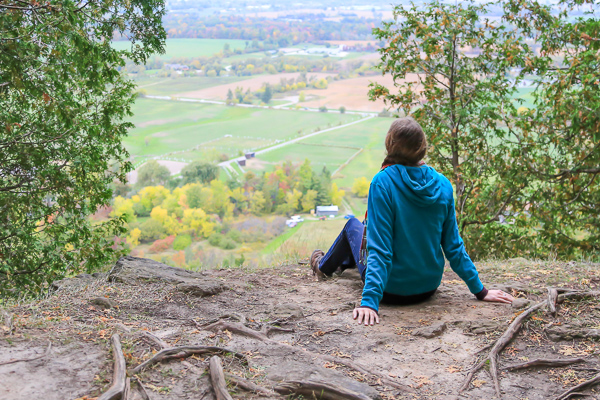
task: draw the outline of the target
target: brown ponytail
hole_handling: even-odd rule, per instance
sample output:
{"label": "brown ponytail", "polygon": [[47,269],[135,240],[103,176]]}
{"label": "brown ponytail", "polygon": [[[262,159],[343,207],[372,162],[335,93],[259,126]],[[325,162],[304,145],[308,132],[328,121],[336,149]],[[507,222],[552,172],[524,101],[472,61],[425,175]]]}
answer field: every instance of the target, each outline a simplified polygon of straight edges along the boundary
{"label": "brown ponytail", "polygon": [[386,152],[386,157],[382,165],[401,164],[407,166],[418,166],[420,161],[424,158],[427,152],[427,139],[420,125],[411,117],[396,119],[391,125],[385,140]]}

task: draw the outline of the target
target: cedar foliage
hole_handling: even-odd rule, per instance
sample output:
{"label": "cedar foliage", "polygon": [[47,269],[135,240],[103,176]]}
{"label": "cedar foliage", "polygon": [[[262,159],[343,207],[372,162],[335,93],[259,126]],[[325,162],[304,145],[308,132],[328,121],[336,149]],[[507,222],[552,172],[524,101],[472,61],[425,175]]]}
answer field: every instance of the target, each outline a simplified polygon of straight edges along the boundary
{"label": "cedar foliage", "polygon": [[[41,3],[18,0],[8,0],[0,3],[0,175],[0,295],[15,293],[18,286],[20,294],[39,292],[47,282],[84,270],[91,271],[106,264],[118,254],[118,246],[113,246],[113,236],[123,233],[123,221],[118,218],[102,224],[92,224],[86,217],[110,202],[112,195],[110,185],[115,180],[123,181],[129,168],[128,155],[120,141],[132,124],[124,121],[134,100],[134,85],[118,71],[125,65],[124,57],[143,64],[151,52],[163,51],[165,33],[161,25],[161,19],[165,12],[163,0],[114,0],[80,3],[67,0],[56,0]],[[115,51],[110,44],[114,34],[128,37],[132,43],[131,51]]]}

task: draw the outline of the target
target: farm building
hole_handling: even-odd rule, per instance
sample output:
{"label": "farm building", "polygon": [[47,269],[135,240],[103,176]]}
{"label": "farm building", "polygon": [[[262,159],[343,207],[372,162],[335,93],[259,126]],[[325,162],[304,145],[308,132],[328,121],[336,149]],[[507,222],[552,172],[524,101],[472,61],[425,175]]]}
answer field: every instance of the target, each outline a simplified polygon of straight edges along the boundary
{"label": "farm building", "polygon": [[246,159],[241,159],[237,160],[238,165],[242,166],[246,166]]}
{"label": "farm building", "polygon": [[338,214],[339,210],[338,206],[330,205],[332,206],[317,206],[316,209],[316,215],[319,216],[328,216],[332,215],[336,216]]}
{"label": "farm building", "polygon": [[248,152],[244,154],[246,159],[254,158],[255,156],[255,152]]}
{"label": "farm building", "polygon": [[189,67],[185,65],[179,64],[165,64],[164,67],[165,69],[169,70],[181,71],[185,71],[189,70]]}

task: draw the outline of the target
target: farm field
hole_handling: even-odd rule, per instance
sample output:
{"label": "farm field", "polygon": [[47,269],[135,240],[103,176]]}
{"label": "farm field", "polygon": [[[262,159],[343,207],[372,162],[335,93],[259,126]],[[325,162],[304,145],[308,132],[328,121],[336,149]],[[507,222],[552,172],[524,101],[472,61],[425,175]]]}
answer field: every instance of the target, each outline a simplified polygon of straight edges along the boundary
{"label": "farm field", "polygon": [[[203,39],[191,38],[187,39],[181,38],[166,39],[165,54],[157,54],[156,57],[164,60],[168,60],[176,58],[193,58],[206,56],[210,56],[223,50],[225,43],[229,44],[231,51],[238,49],[244,49],[246,45],[246,40],[230,39]],[[116,41],[112,43],[113,47],[119,50],[130,49],[130,42],[126,41]]]}
{"label": "farm field", "polygon": [[154,77],[146,77],[136,80],[139,89],[143,89],[148,95],[161,96],[171,96],[184,91],[208,89],[207,88],[244,81],[252,78],[245,76],[233,76],[207,77],[203,76],[187,77],[178,77],[174,78],[153,76]]}
{"label": "farm field", "polygon": [[[278,140],[285,140],[297,137],[299,132],[310,133],[318,128],[322,129],[356,120],[356,115],[333,113],[309,113],[298,111],[236,107],[139,98],[133,108],[134,116],[130,119],[136,126],[125,139],[124,143],[129,152],[135,157],[134,164],[145,158],[169,154],[177,161],[191,161],[202,157],[204,151],[211,151],[230,156],[236,155],[241,151],[273,144]],[[199,145],[198,151],[191,150]],[[174,155],[173,152],[181,152]]]}
{"label": "farm field", "polygon": [[359,150],[345,147],[339,147],[321,146],[302,141],[300,142],[288,145],[261,155],[258,159],[273,164],[278,164],[284,161],[291,161],[295,163],[303,162],[306,159],[310,159],[312,167],[316,170],[321,170],[325,165],[331,173],[355,153]]}
{"label": "farm field", "polygon": [[349,110],[372,111],[381,111],[385,106],[382,100],[373,102],[368,100],[369,84],[372,82],[377,82],[387,87],[393,87],[393,81],[392,77],[388,75],[384,76],[376,75],[342,80],[331,82],[326,90],[309,89],[305,91],[307,96],[314,96],[318,99],[310,100],[300,104],[306,107],[317,108],[323,106],[332,109],[336,109],[342,106]]}
{"label": "farm field", "polygon": [[[248,88],[252,91],[255,91],[261,88],[265,83],[274,84],[279,83],[281,79],[297,79],[300,75],[299,71],[294,73],[282,73],[270,75],[263,75],[251,77],[241,82],[224,84],[199,90],[189,90],[176,94],[180,97],[219,100],[225,100],[229,90],[234,91],[238,87],[242,87],[245,92]],[[336,74],[324,73],[307,73],[307,78],[314,76],[319,79],[329,76],[333,76]],[[323,93],[326,91],[316,89],[314,91],[319,93]]]}
{"label": "farm field", "polygon": [[260,155],[248,163],[246,168],[255,171],[269,170],[275,164],[279,163],[283,160],[289,160],[293,162],[302,162],[306,158],[310,159],[315,170],[320,170],[325,165],[331,173],[335,171],[359,150],[364,149],[349,163],[333,176],[333,180],[342,188],[350,189],[355,179],[363,176],[369,179],[378,171],[384,156],[384,139],[392,120],[391,118],[371,118],[360,123],[321,134]]}

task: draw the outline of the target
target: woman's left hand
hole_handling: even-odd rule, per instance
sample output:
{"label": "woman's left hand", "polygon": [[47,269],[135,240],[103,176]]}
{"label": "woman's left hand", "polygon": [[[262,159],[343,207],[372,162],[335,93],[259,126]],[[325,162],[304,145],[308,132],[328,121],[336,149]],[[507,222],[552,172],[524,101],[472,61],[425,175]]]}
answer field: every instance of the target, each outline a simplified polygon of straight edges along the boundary
{"label": "woman's left hand", "polygon": [[483,300],[485,301],[494,302],[506,303],[510,304],[514,301],[514,297],[511,295],[501,290],[489,290],[487,295],[486,296]]}

